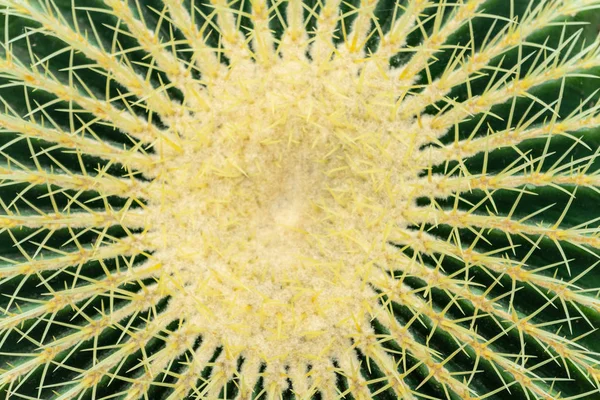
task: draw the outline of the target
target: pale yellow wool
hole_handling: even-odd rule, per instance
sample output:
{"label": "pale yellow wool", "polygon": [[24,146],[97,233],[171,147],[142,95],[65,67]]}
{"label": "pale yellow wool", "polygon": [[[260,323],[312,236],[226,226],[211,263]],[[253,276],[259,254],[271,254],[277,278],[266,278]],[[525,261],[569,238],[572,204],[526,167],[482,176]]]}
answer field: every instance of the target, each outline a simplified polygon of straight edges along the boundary
{"label": "pale yellow wool", "polygon": [[387,79],[379,79],[375,70],[367,76],[357,67],[344,69],[344,59],[315,63],[304,61],[281,61],[267,68],[252,63],[233,67],[223,79],[210,85],[205,93],[210,109],[186,119],[179,145],[182,151],[173,152],[164,144],[159,150],[165,159],[149,193],[148,219],[151,233],[157,233],[155,259],[164,266],[164,273],[172,276],[172,302],[198,331],[208,331],[232,347],[288,364],[308,363],[317,359],[326,360],[336,355],[356,331],[356,324],[368,330],[369,312],[378,295],[370,285],[372,270],[380,269],[395,251],[389,243],[398,227],[407,225],[401,213],[414,200],[413,185],[423,167],[417,158],[409,158],[412,136],[401,133],[410,129],[413,121],[398,119],[388,110],[393,89]]}

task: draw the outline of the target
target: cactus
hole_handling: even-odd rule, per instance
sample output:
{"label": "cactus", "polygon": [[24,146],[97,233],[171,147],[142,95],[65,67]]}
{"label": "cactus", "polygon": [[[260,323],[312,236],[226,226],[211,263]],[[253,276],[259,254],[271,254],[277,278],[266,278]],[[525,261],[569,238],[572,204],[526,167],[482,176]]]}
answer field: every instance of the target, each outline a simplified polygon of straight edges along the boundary
{"label": "cactus", "polygon": [[600,73],[600,0],[0,0],[0,364],[0,397],[8,399],[408,399],[563,399],[600,399],[600,211]]}

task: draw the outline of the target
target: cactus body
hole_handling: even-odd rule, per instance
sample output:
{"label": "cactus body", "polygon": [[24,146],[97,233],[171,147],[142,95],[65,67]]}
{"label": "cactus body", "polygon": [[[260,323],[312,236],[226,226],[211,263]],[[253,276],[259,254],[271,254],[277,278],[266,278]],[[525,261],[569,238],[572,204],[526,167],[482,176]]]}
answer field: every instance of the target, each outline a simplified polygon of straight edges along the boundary
{"label": "cactus body", "polygon": [[600,399],[600,299],[600,161],[600,53],[598,0],[325,0],[210,0],[1,0],[0,102],[0,397],[10,399],[516,399]]}

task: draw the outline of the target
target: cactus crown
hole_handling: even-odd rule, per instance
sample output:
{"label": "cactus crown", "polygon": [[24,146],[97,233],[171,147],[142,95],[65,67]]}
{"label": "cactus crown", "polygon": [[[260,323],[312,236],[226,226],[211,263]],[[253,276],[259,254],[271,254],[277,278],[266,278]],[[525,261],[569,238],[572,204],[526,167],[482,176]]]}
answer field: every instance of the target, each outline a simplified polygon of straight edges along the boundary
{"label": "cactus crown", "polygon": [[412,399],[600,399],[599,314],[600,215],[594,205],[600,201],[600,128],[598,0],[253,0],[249,1],[203,0],[0,0],[3,32],[0,42],[0,331],[0,391],[9,399]]}

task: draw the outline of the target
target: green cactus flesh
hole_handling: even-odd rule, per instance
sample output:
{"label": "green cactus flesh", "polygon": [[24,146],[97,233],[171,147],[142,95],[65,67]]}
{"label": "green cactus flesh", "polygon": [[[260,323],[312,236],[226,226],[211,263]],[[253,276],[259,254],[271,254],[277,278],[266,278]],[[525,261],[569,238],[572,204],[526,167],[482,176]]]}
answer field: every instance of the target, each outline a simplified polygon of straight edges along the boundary
{"label": "green cactus flesh", "polygon": [[600,0],[0,0],[0,399],[359,399],[512,399],[517,400],[600,399],[600,162]]}

